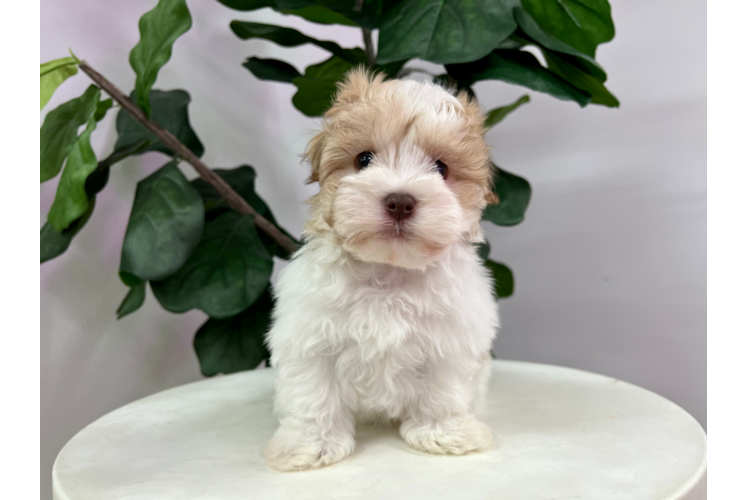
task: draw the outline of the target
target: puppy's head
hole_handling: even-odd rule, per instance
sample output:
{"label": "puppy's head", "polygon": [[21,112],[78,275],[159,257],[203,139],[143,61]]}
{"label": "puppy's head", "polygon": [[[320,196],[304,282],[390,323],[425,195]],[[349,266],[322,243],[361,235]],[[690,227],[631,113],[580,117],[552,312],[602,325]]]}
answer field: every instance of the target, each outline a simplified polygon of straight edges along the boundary
{"label": "puppy's head", "polygon": [[478,106],[463,93],[456,95],[434,84],[395,80],[385,81],[382,75],[372,76],[362,70],[353,70],[341,86],[334,104],[324,117],[323,129],[308,145],[306,157],[311,165],[310,182],[320,182],[320,193],[312,199],[313,215],[306,232],[311,236],[331,233],[338,244],[362,261],[385,263],[403,268],[422,269],[437,261],[449,247],[461,242],[483,241],[479,223],[483,207],[496,199],[491,190],[492,172],[484,139],[483,116]]}

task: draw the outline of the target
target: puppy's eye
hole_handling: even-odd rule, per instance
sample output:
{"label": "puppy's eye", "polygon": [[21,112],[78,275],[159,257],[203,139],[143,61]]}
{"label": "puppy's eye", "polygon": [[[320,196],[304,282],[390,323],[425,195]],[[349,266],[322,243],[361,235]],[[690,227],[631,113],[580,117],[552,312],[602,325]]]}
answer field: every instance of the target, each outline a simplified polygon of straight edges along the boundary
{"label": "puppy's eye", "polygon": [[359,154],[356,159],[355,164],[358,169],[362,170],[369,166],[370,162],[375,158],[373,153],[369,151],[366,151]]}
{"label": "puppy's eye", "polygon": [[448,174],[448,170],[447,165],[442,162],[438,160],[437,159],[435,167],[442,177],[446,180]]}

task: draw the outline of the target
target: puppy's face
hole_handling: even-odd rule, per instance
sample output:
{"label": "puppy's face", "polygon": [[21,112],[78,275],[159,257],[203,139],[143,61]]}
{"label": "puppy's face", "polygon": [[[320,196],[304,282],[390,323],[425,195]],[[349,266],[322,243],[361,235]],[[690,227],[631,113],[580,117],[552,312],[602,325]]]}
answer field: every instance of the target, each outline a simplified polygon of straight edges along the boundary
{"label": "puppy's face", "polygon": [[371,77],[362,71],[353,71],[342,85],[335,104],[325,115],[322,132],[310,142],[306,155],[312,166],[310,181],[320,182],[320,193],[311,200],[314,214],[306,230],[313,235],[332,232],[336,242],[362,261],[384,263],[404,268],[423,269],[438,260],[449,247],[462,241],[482,241],[482,233],[478,223],[486,203],[494,200],[491,185],[492,173],[483,136],[483,116],[478,106],[464,95],[456,96],[433,84],[396,80],[384,81],[381,76]]}

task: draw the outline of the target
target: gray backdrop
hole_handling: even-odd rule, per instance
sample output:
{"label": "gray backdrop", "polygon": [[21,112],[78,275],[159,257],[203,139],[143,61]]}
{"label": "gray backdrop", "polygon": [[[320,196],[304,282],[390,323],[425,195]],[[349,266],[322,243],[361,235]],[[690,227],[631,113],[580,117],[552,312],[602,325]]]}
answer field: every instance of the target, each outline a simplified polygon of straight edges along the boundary
{"label": "gray backdrop", "polygon": [[[503,167],[530,180],[534,195],[524,223],[511,229],[486,225],[494,259],[510,265],[517,279],[515,296],[502,302],[503,329],[494,347],[499,357],[551,363],[599,372],[643,386],[676,402],[706,426],[706,2],[692,0],[612,0],[617,35],[613,43],[599,47],[598,58],[609,73],[609,87],[623,103],[618,111],[594,106],[585,109],[532,92],[532,102],[487,134],[494,158]],[[191,344],[194,332],[206,318],[200,311],[175,316],[162,310],[150,293],[142,310],[118,322],[114,313],[127,290],[117,277],[119,253],[137,181],[165,163],[165,157],[152,153],[117,164],[92,218],[65,255],[41,267],[41,464],[42,498],[51,498],[50,470],[57,452],[75,433],[96,418],[134,399],[202,377]],[[259,172],[258,188],[285,227],[298,235],[306,213],[302,201],[314,193],[315,186],[305,186],[306,171],[298,159],[317,124],[291,106],[292,86],[258,81],[240,65],[247,56],[284,58],[300,68],[328,57],[315,47],[284,49],[262,41],[241,42],[228,29],[229,20],[236,18],[294,26],[313,36],[336,40],[345,46],[360,45],[360,31],[314,25],[270,12],[236,13],[213,1],[192,2],[193,28],[177,42],[171,62],[161,71],[156,89],[186,88],[192,95],[191,121],[206,147],[205,162],[214,167],[231,167],[250,162]],[[156,1],[41,0],[41,62],[67,55],[68,46],[127,92],[134,86],[134,75],[128,64],[128,53],[138,40],[137,21]],[[525,90],[495,81],[477,84],[478,99],[486,109],[511,102]],[[116,137],[112,112],[94,133],[94,146],[101,155],[108,154]],[[59,89],[45,111],[81,93],[89,82],[82,73]],[[56,188],[56,179],[41,186],[40,223],[44,221]]]}

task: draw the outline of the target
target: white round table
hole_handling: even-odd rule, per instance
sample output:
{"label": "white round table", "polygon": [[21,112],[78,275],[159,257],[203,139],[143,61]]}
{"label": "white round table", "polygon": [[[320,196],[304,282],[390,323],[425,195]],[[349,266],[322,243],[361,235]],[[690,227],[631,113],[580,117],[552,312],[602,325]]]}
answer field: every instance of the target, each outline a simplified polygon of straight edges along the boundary
{"label": "white round table", "polygon": [[272,413],[274,370],[260,370],[213,378],[168,390],[132,403],[106,415],[79,432],[60,452],[52,470],[55,500],[141,499],[145,500],[244,499],[456,499],[529,500],[552,499],[626,500],[705,499],[706,437],[700,425],[682,409],[662,397],[628,383],[579,370],[524,362],[494,361],[486,408],[480,418],[494,429],[494,445],[486,452],[457,457],[428,455],[409,448],[394,429],[358,428],[355,453],[340,463],[320,470],[292,473],[278,473],[268,469],[260,452],[278,424]]}

